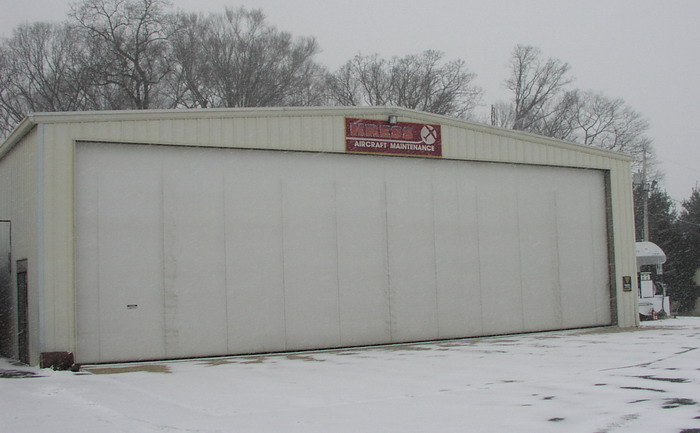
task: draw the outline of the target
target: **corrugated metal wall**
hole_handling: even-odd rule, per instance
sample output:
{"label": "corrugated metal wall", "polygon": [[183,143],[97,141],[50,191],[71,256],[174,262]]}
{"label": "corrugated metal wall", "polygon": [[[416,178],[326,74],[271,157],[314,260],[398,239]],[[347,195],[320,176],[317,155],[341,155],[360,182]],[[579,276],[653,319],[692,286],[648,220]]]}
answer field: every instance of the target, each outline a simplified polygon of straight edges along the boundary
{"label": "corrugated metal wall", "polygon": [[[42,178],[45,216],[42,243],[44,252],[43,295],[40,301],[42,312],[42,332],[41,351],[75,350],[75,294],[73,225],[74,221],[74,146],[77,141],[96,141],[297,150],[344,153],[344,116],[384,120],[388,114],[398,114],[399,120],[442,124],[444,158],[595,168],[609,171],[611,255],[615,272],[611,282],[616,288],[616,318],[620,326],[633,326],[637,323],[636,298],[633,292],[623,292],[619,286],[623,275],[635,275],[630,159],[592,149],[510,131],[505,131],[408,110],[381,107],[357,108],[342,107],[333,109],[193,110],[126,112],[80,113],[67,114],[59,113],[33,115],[20,127],[32,132],[21,131],[10,138],[10,146],[19,141],[19,148],[36,146],[37,140],[41,140],[43,157],[31,156],[32,165],[40,158],[44,168]],[[18,237],[19,242],[36,245],[33,229]],[[36,124],[43,128],[41,138],[37,139]],[[37,169],[35,164],[25,174]],[[0,155],[6,152],[7,142]],[[6,154],[0,161],[8,161]]]}
{"label": "corrugated metal wall", "polygon": [[[38,261],[37,226],[38,222],[37,213],[38,198],[37,193],[37,131],[32,131],[24,139],[24,144],[13,149],[0,160],[0,220],[11,221],[2,227],[8,231],[11,225],[12,233],[6,232],[3,241],[9,241],[10,234],[12,236],[11,251],[11,263],[8,292],[3,297],[9,304],[4,307],[12,315],[7,324],[11,327],[5,330],[11,341],[7,350],[17,356],[17,294],[15,273],[17,260],[28,259],[29,296],[32,301],[30,312],[30,330],[32,345],[32,362],[37,362],[38,358],[40,329],[38,321],[41,295],[37,265]],[[8,256],[3,256],[0,260],[6,261]]]}

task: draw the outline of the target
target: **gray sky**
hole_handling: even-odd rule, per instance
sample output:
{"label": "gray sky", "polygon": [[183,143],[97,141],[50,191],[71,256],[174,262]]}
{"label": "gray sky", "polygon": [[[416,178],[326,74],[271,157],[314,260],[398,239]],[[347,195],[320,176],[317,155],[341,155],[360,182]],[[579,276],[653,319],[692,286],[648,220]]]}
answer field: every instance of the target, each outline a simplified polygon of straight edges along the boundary
{"label": "gray sky", "polygon": [[[476,84],[485,90],[483,113],[491,103],[507,98],[502,83],[506,76],[509,55],[516,43],[540,47],[545,56],[558,58],[569,63],[578,89],[599,91],[610,97],[620,97],[649,120],[651,127],[648,135],[652,138],[665,178],[663,186],[675,200],[689,197],[692,189],[700,180],[700,142],[695,131],[700,120],[700,88],[697,77],[700,66],[700,1],[694,0],[414,0],[358,0],[348,1],[326,0],[250,0],[241,3],[223,0],[173,0],[175,8],[190,11],[222,11],[225,6],[263,9],[271,24],[296,36],[316,36],[322,51],[317,59],[333,70],[358,53],[369,54],[377,53],[384,57],[399,56],[431,49],[443,51],[448,59],[463,58],[469,69],[477,74]],[[17,25],[26,22],[64,20],[69,7],[69,0],[0,0],[0,35],[7,37]]]}

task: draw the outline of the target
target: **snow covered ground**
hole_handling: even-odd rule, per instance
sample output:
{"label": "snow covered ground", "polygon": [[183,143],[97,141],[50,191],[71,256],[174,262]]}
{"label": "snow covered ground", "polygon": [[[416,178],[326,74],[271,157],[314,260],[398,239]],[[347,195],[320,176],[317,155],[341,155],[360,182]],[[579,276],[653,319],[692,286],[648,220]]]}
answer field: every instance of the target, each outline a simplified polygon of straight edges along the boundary
{"label": "snow covered ground", "polygon": [[16,366],[0,359],[0,376],[37,376],[31,377],[0,378],[0,433],[30,433],[249,432],[576,432],[648,432],[659,433],[700,432],[700,318],[679,318],[645,324],[640,330],[594,329],[321,352],[90,367],[81,373],[57,372]]}

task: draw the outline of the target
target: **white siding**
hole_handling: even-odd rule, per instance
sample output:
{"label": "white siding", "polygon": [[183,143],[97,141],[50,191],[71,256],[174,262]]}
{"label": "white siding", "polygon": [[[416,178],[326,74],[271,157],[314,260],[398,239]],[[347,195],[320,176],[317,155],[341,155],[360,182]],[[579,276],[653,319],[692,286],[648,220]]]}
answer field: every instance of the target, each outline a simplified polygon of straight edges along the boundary
{"label": "white siding", "polygon": [[[39,310],[42,293],[39,289],[37,238],[37,206],[38,202],[37,189],[37,155],[36,148],[37,134],[35,129],[25,137],[24,145],[13,149],[0,159],[0,220],[11,221],[11,259],[10,294],[5,299],[10,302],[9,309],[12,315],[8,332],[13,341],[9,350],[16,354],[17,349],[16,332],[17,308],[16,285],[16,264],[18,260],[28,259],[28,280],[30,308],[30,358],[34,364],[38,359],[40,330],[39,325]],[[3,260],[8,258],[4,255]]]}
{"label": "white siding", "polygon": [[[42,297],[33,297],[34,327],[38,335],[38,315],[41,308],[41,343],[33,351],[74,351],[76,346],[75,302],[76,298],[74,268],[82,265],[74,260],[75,243],[73,234],[75,214],[74,173],[75,143],[82,141],[125,142],[213,147],[344,152],[344,117],[385,119],[388,114],[397,114],[400,122],[424,122],[442,124],[444,159],[576,167],[605,170],[609,182],[609,240],[614,268],[615,320],[619,326],[634,326],[638,323],[635,292],[622,292],[621,276],[635,276],[630,159],[595,149],[402,109],[378,107],[342,107],[323,109],[196,110],[38,114],[30,116],[0,149],[0,177],[13,170],[11,186],[0,184],[0,194],[32,198],[18,207],[15,202],[9,207],[29,217],[11,215],[24,221],[16,229],[16,250],[31,256],[38,246],[42,246]],[[439,274],[433,279],[438,295],[435,302],[441,335],[454,335],[456,324],[442,318],[442,313],[464,306],[476,310],[475,304],[481,294],[469,292],[469,299],[449,300],[448,294],[454,292],[457,273]],[[434,253],[438,264],[466,260],[471,264],[480,251],[472,247],[459,251],[453,239],[436,231]],[[226,272],[242,272],[243,280],[275,292],[280,290],[280,275],[251,275],[227,262]],[[476,206],[462,207],[483,199],[483,191],[477,192],[471,184],[458,184],[459,212],[478,215]],[[434,205],[445,207],[441,223],[450,224],[456,210],[447,193],[441,190],[433,194]],[[336,184],[337,213],[349,211],[343,199],[360,193],[357,187]],[[388,324],[399,317],[387,307],[388,323],[365,322],[371,335],[387,332]],[[257,330],[271,340],[282,338],[275,323],[261,323]],[[485,274],[459,269],[471,284],[491,278],[487,268]],[[244,339],[253,351],[266,351],[254,336],[241,337],[228,332],[229,339]],[[365,283],[358,276],[355,283],[339,283],[337,297],[347,300],[348,289]],[[44,225],[40,244],[37,240],[37,202],[41,202]],[[481,330],[483,322],[471,314],[460,326]],[[274,214],[264,217],[269,230],[282,230],[282,220],[273,223]],[[370,190],[376,204],[387,200],[386,191]],[[520,188],[517,197],[521,212],[533,212],[522,207],[529,199]],[[258,206],[273,212],[281,209],[282,203],[262,202]],[[39,128],[43,128],[42,156],[35,153]],[[237,240],[235,231],[227,227],[226,249]],[[241,218],[255,219],[244,211],[227,205],[225,212],[239,212]],[[376,226],[361,228],[377,236],[389,236]],[[269,179],[258,182],[270,189],[285,187]],[[381,277],[376,269],[364,278],[379,284]],[[228,310],[236,311],[242,308],[231,302],[231,296],[249,296],[229,293]],[[556,196],[541,199],[543,205],[555,206]],[[338,229],[338,237],[351,236],[354,229]],[[354,342],[354,335],[340,330],[341,338]],[[271,303],[265,307],[270,311],[282,311],[279,304]],[[337,255],[345,257],[354,252],[339,247]],[[38,178],[43,180],[41,198],[36,195]],[[339,264],[338,273],[348,275],[348,267]],[[7,198],[0,199],[0,209],[8,209]],[[537,320],[526,314],[525,326]],[[25,161],[16,158],[15,154],[26,154]],[[235,317],[256,316],[251,311]],[[40,286],[37,280],[29,282],[32,288]],[[38,161],[43,168],[41,175],[37,174]],[[38,272],[30,270],[30,278],[36,278]],[[521,261],[520,266],[525,270],[529,264]],[[38,262],[30,257],[30,268]],[[378,294],[364,294],[378,300]],[[387,304],[391,293],[383,295]],[[229,328],[237,325],[229,320]]]}

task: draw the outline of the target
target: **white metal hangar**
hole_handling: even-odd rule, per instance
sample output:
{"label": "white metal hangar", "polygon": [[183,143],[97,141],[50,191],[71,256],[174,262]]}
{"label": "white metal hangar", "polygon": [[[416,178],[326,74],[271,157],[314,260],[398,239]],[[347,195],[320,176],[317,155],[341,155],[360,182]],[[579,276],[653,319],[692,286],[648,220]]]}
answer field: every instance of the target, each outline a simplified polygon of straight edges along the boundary
{"label": "white metal hangar", "polygon": [[0,148],[0,354],[33,364],[96,363],[330,348],[611,325],[625,327],[638,325],[631,180],[630,157],[570,143],[399,108],[383,107],[345,107],[96,112],[34,114],[25,119]]}

